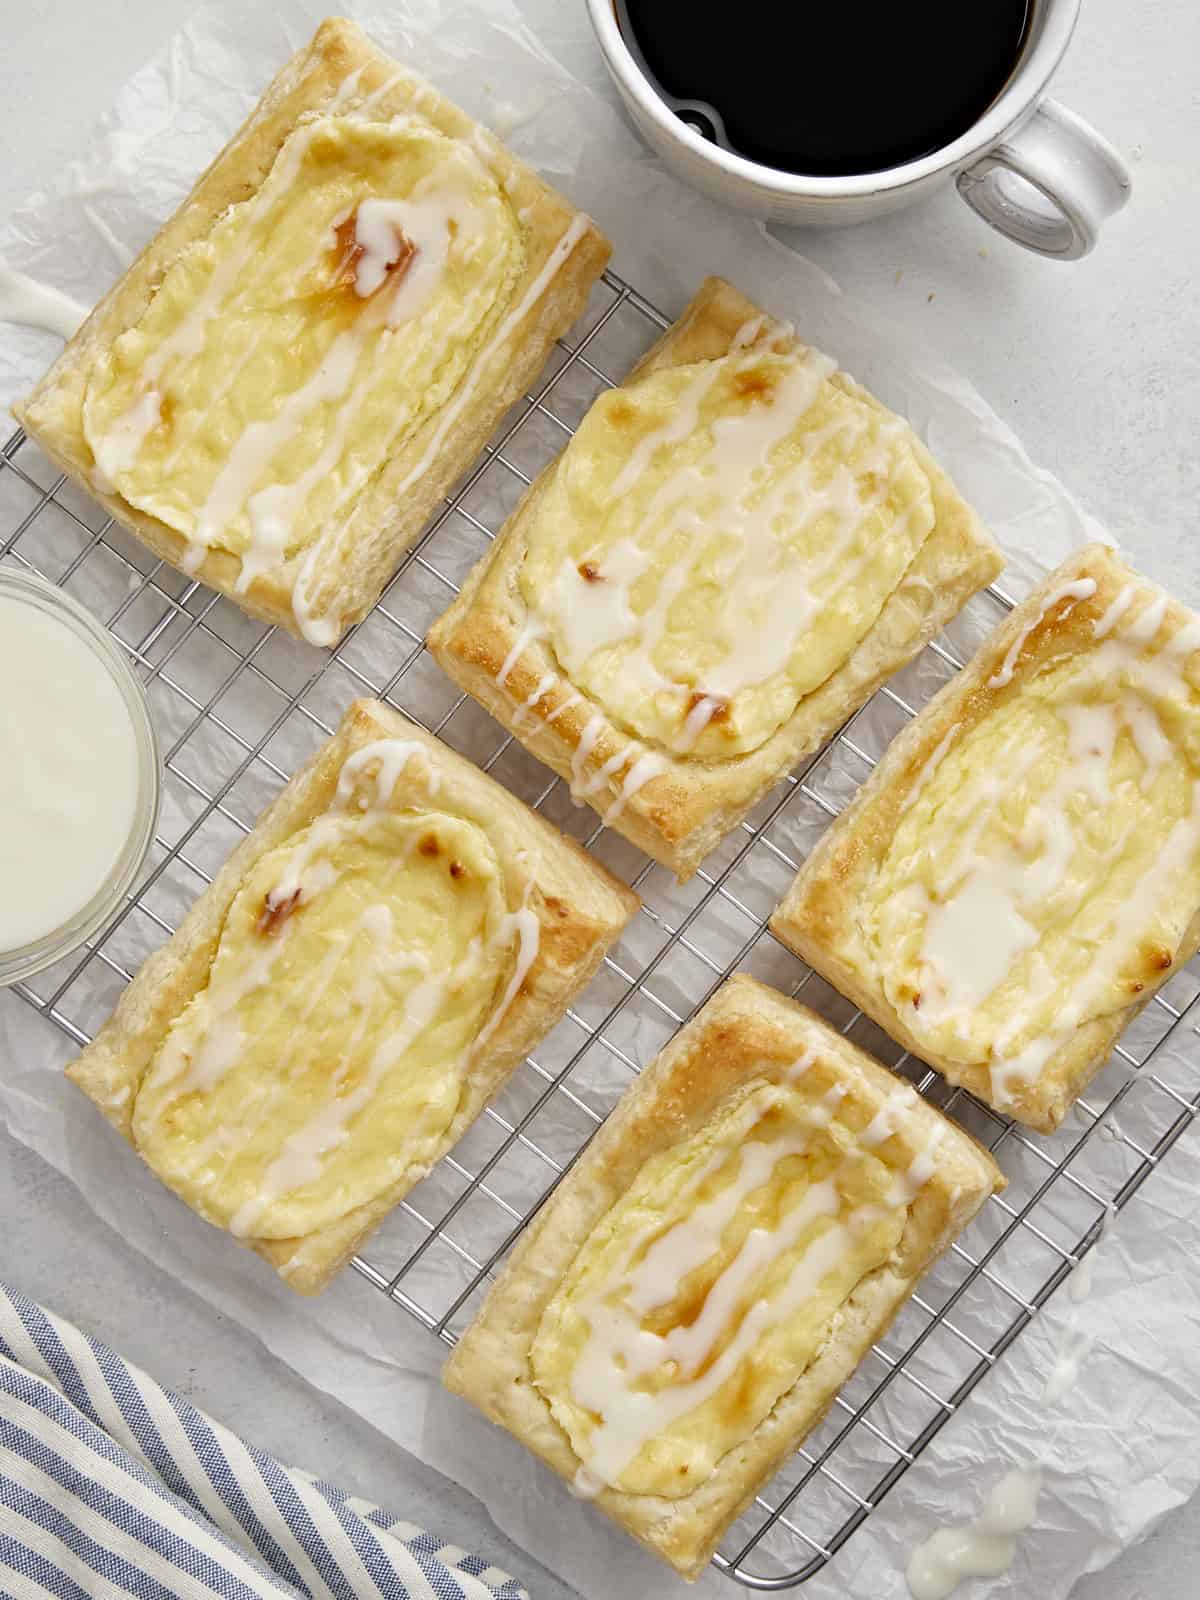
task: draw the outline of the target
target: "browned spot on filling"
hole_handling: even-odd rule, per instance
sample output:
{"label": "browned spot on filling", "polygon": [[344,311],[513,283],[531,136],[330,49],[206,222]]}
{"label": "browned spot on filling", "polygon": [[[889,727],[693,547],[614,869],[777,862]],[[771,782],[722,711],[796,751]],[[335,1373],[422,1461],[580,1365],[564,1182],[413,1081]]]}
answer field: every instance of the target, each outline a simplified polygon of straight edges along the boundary
{"label": "browned spot on filling", "polygon": [[340,289],[349,289],[357,298],[370,299],[386,286],[398,284],[404,276],[417,253],[416,245],[394,224],[390,225],[394,243],[393,248],[384,264],[384,275],[371,296],[359,296],[357,286],[358,267],[365,253],[356,236],[357,212],[353,211],[334,226],[335,244],[333,250],[334,269],[332,287]]}
{"label": "browned spot on filling", "polygon": [[255,923],[255,931],[261,936],[272,937],[279,933],[285,923],[299,907],[301,899],[301,891],[298,887],[290,894],[278,899],[274,898],[274,891],[268,893],[264,898],[263,906]]}
{"label": "browned spot on filling", "polygon": [[1172,965],[1172,957],[1170,953],[1165,950],[1159,950],[1153,954],[1153,964],[1159,970],[1164,971]]}
{"label": "browned spot on filling", "polygon": [[919,1010],[922,999],[922,994],[918,991],[912,995],[912,999],[911,1001],[913,1008]]}
{"label": "browned spot on filling", "polygon": [[421,838],[418,844],[418,851],[424,856],[435,859],[440,853],[440,845],[435,835],[427,834]]}
{"label": "browned spot on filling", "polygon": [[466,876],[466,868],[462,863],[456,860],[452,860],[449,865],[449,872],[451,877],[457,880]]}
{"label": "browned spot on filling", "polygon": [[670,1314],[670,1324],[672,1328],[692,1326],[702,1313],[712,1286],[709,1282],[701,1282],[690,1291],[682,1300],[675,1303]]}
{"label": "browned spot on filling", "polygon": [[729,697],[709,694],[699,690],[695,690],[690,693],[685,710],[685,720],[703,703],[707,702],[709,706],[708,721],[718,723],[728,720],[730,705]]}
{"label": "browned spot on filling", "polygon": [[157,427],[165,433],[170,433],[173,427],[175,416],[175,401],[171,393],[163,393],[160,399],[158,420]]}
{"label": "browned spot on filling", "polygon": [[1133,981],[1130,985],[1130,989],[1131,993],[1136,994],[1143,992],[1145,985],[1139,981]]}
{"label": "browned spot on filling", "polygon": [[546,909],[561,919],[566,918],[569,914],[569,907],[560,899],[554,896],[547,896],[544,902]]}
{"label": "browned spot on filling", "polygon": [[597,565],[591,561],[584,561],[578,565],[579,574],[588,582],[593,583],[603,581],[602,575]]}
{"label": "browned spot on filling", "polygon": [[608,409],[608,415],[610,423],[618,427],[629,426],[634,420],[634,409],[626,399],[616,398],[610,402]]}
{"label": "browned spot on filling", "polygon": [[746,1415],[755,1400],[755,1371],[750,1363],[743,1363],[721,1392],[722,1408],[725,1417],[740,1418]]}
{"label": "browned spot on filling", "polygon": [[737,395],[752,402],[758,400],[768,400],[774,396],[777,381],[774,374],[764,369],[751,368],[740,372],[733,378],[733,388]]}

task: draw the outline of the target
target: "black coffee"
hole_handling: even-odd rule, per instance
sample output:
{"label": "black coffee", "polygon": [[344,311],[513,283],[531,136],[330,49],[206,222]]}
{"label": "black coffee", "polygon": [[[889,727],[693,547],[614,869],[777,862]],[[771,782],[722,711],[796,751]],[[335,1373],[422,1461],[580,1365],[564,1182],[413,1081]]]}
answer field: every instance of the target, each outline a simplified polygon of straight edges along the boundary
{"label": "black coffee", "polygon": [[[724,123],[724,143],[748,159],[776,168],[809,175],[846,175],[885,170],[939,150],[966,131],[991,104],[1010,76],[1023,45],[1030,0],[750,0],[704,5],[692,0],[617,0],[617,14],[628,41],[668,96],[710,106]],[[702,112],[687,111],[686,119],[712,135]]]}

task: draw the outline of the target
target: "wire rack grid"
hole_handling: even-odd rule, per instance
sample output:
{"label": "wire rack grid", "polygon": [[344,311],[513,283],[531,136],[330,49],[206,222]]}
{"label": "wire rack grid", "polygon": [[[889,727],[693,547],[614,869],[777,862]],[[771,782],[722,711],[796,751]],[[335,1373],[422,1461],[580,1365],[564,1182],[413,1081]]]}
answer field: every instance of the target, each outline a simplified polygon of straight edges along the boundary
{"label": "wire rack grid", "polygon": [[139,883],[117,915],[85,946],[16,990],[80,1046],[88,1041],[145,955],[161,943],[297,764],[331,732],[354,694],[375,694],[420,721],[582,841],[642,895],[643,907],[589,989],[458,1145],[395,1211],[354,1264],[361,1276],[449,1345],[464,1328],[521,1230],[566,1173],[629,1081],[729,973],[745,969],[814,1006],[991,1147],[1010,1181],[937,1264],[811,1435],[726,1538],[714,1564],[747,1588],[773,1591],[803,1584],[830,1560],[919,1457],[1200,1111],[1195,970],[1178,971],[1126,1033],[1111,1062],[1057,1136],[1036,1139],[909,1057],[770,936],[765,923],[809,849],[878,760],[892,735],[964,661],[1012,602],[996,588],[974,599],[950,628],[767,798],[684,887],[570,802],[565,787],[444,678],[424,650],[423,636],[536,472],[559,451],[591,402],[663,331],[667,319],[611,272],[598,285],[587,314],[410,551],[378,607],[328,655],[262,625],[148,554],[16,433],[0,454],[0,558],[39,571],[89,605],[122,644],[147,689],[163,752],[164,800],[155,839]]}

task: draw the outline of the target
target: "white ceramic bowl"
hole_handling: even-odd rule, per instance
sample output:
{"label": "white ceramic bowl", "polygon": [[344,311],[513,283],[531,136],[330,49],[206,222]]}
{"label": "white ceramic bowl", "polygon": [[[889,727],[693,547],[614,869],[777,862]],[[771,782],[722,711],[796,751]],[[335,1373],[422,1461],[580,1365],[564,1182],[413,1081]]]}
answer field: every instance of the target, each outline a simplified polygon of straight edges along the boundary
{"label": "white ceramic bowl", "polygon": [[94,654],[97,670],[108,674],[123,699],[134,730],[138,765],[136,802],[128,836],[107,877],[93,896],[66,923],[27,945],[0,952],[0,987],[28,978],[77,948],[108,921],[131,889],[154,834],[160,799],[160,767],[157,743],[143,688],[126,661],[119,645],[90,612],[71,597],[38,576],[9,566],[0,567],[0,594],[39,608],[69,628]]}
{"label": "white ceramic bowl", "polygon": [[1005,236],[1045,256],[1075,260],[1092,249],[1102,222],[1125,203],[1131,191],[1130,175],[1117,151],[1088,124],[1043,94],[1073,34],[1081,0],[1035,0],[1022,54],[1006,86],[981,118],[962,136],[935,153],[881,172],[836,177],[799,175],[754,163],[712,142],[681,119],[650,82],[623,37],[612,0],[586,0],[598,43],[615,85],[638,129],[676,175],[722,202],[755,215],[807,226],[848,226],[905,207],[953,178],[967,203]]}

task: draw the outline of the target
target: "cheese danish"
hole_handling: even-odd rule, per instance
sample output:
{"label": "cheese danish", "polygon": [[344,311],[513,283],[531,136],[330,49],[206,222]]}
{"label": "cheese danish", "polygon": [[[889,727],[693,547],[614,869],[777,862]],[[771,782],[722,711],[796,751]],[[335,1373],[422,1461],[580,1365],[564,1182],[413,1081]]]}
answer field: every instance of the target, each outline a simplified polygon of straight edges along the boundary
{"label": "cheese danish", "polygon": [[729,980],[639,1077],[522,1239],[446,1366],[443,1381],[520,1439],[638,1540],[690,1578],[698,1576],[729,1524],[814,1426],[930,1264],[1004,1180],[990,1156],[914,1091],[807,1009],[746,976]]}
{"label": "cheese danish", "polygon": [[1043,1132],[1053,1131],[1136,1012],[1200,944],[1200,620],[1096,544],[1073,556],[1016,609],[964,669],[896,739],[868,783],[807,859],[770,925],[776,934],[907,1048],[999,1110]]}
{"label": "cheese danish", "polygon": [[915,653],[1003,565],[995,545],[908,425],[729,285],[713,278],[621,387],[599,397],[562,455],[537,480],[427,642],[442,666],[617,830],[685,878],[758,799]]}
{"label": "cheese danish", "polygon": [[353,23],[333,18],[279,74],[258,106],[171,219],[90,317],[16,415],[39,446],[157,554],[233,598],[246,610],[320,645],[331,645],[374,604],[402,554],[582,308],[609,250],[592,224],[425,82],[387,58]]}
{"label": "cheese danish", "polygon": [[67,1072],[126,1137],[154,1172],[204,1218],[254,1248],[302,1293],[321,1289],[381,1219],[456,1141],[533,1045],[557,1022],[636,908],[638,898],[568,840],[461,757],[390,708],[363,700],[261,818],[166,945],[147,960],[108,1021]]}

